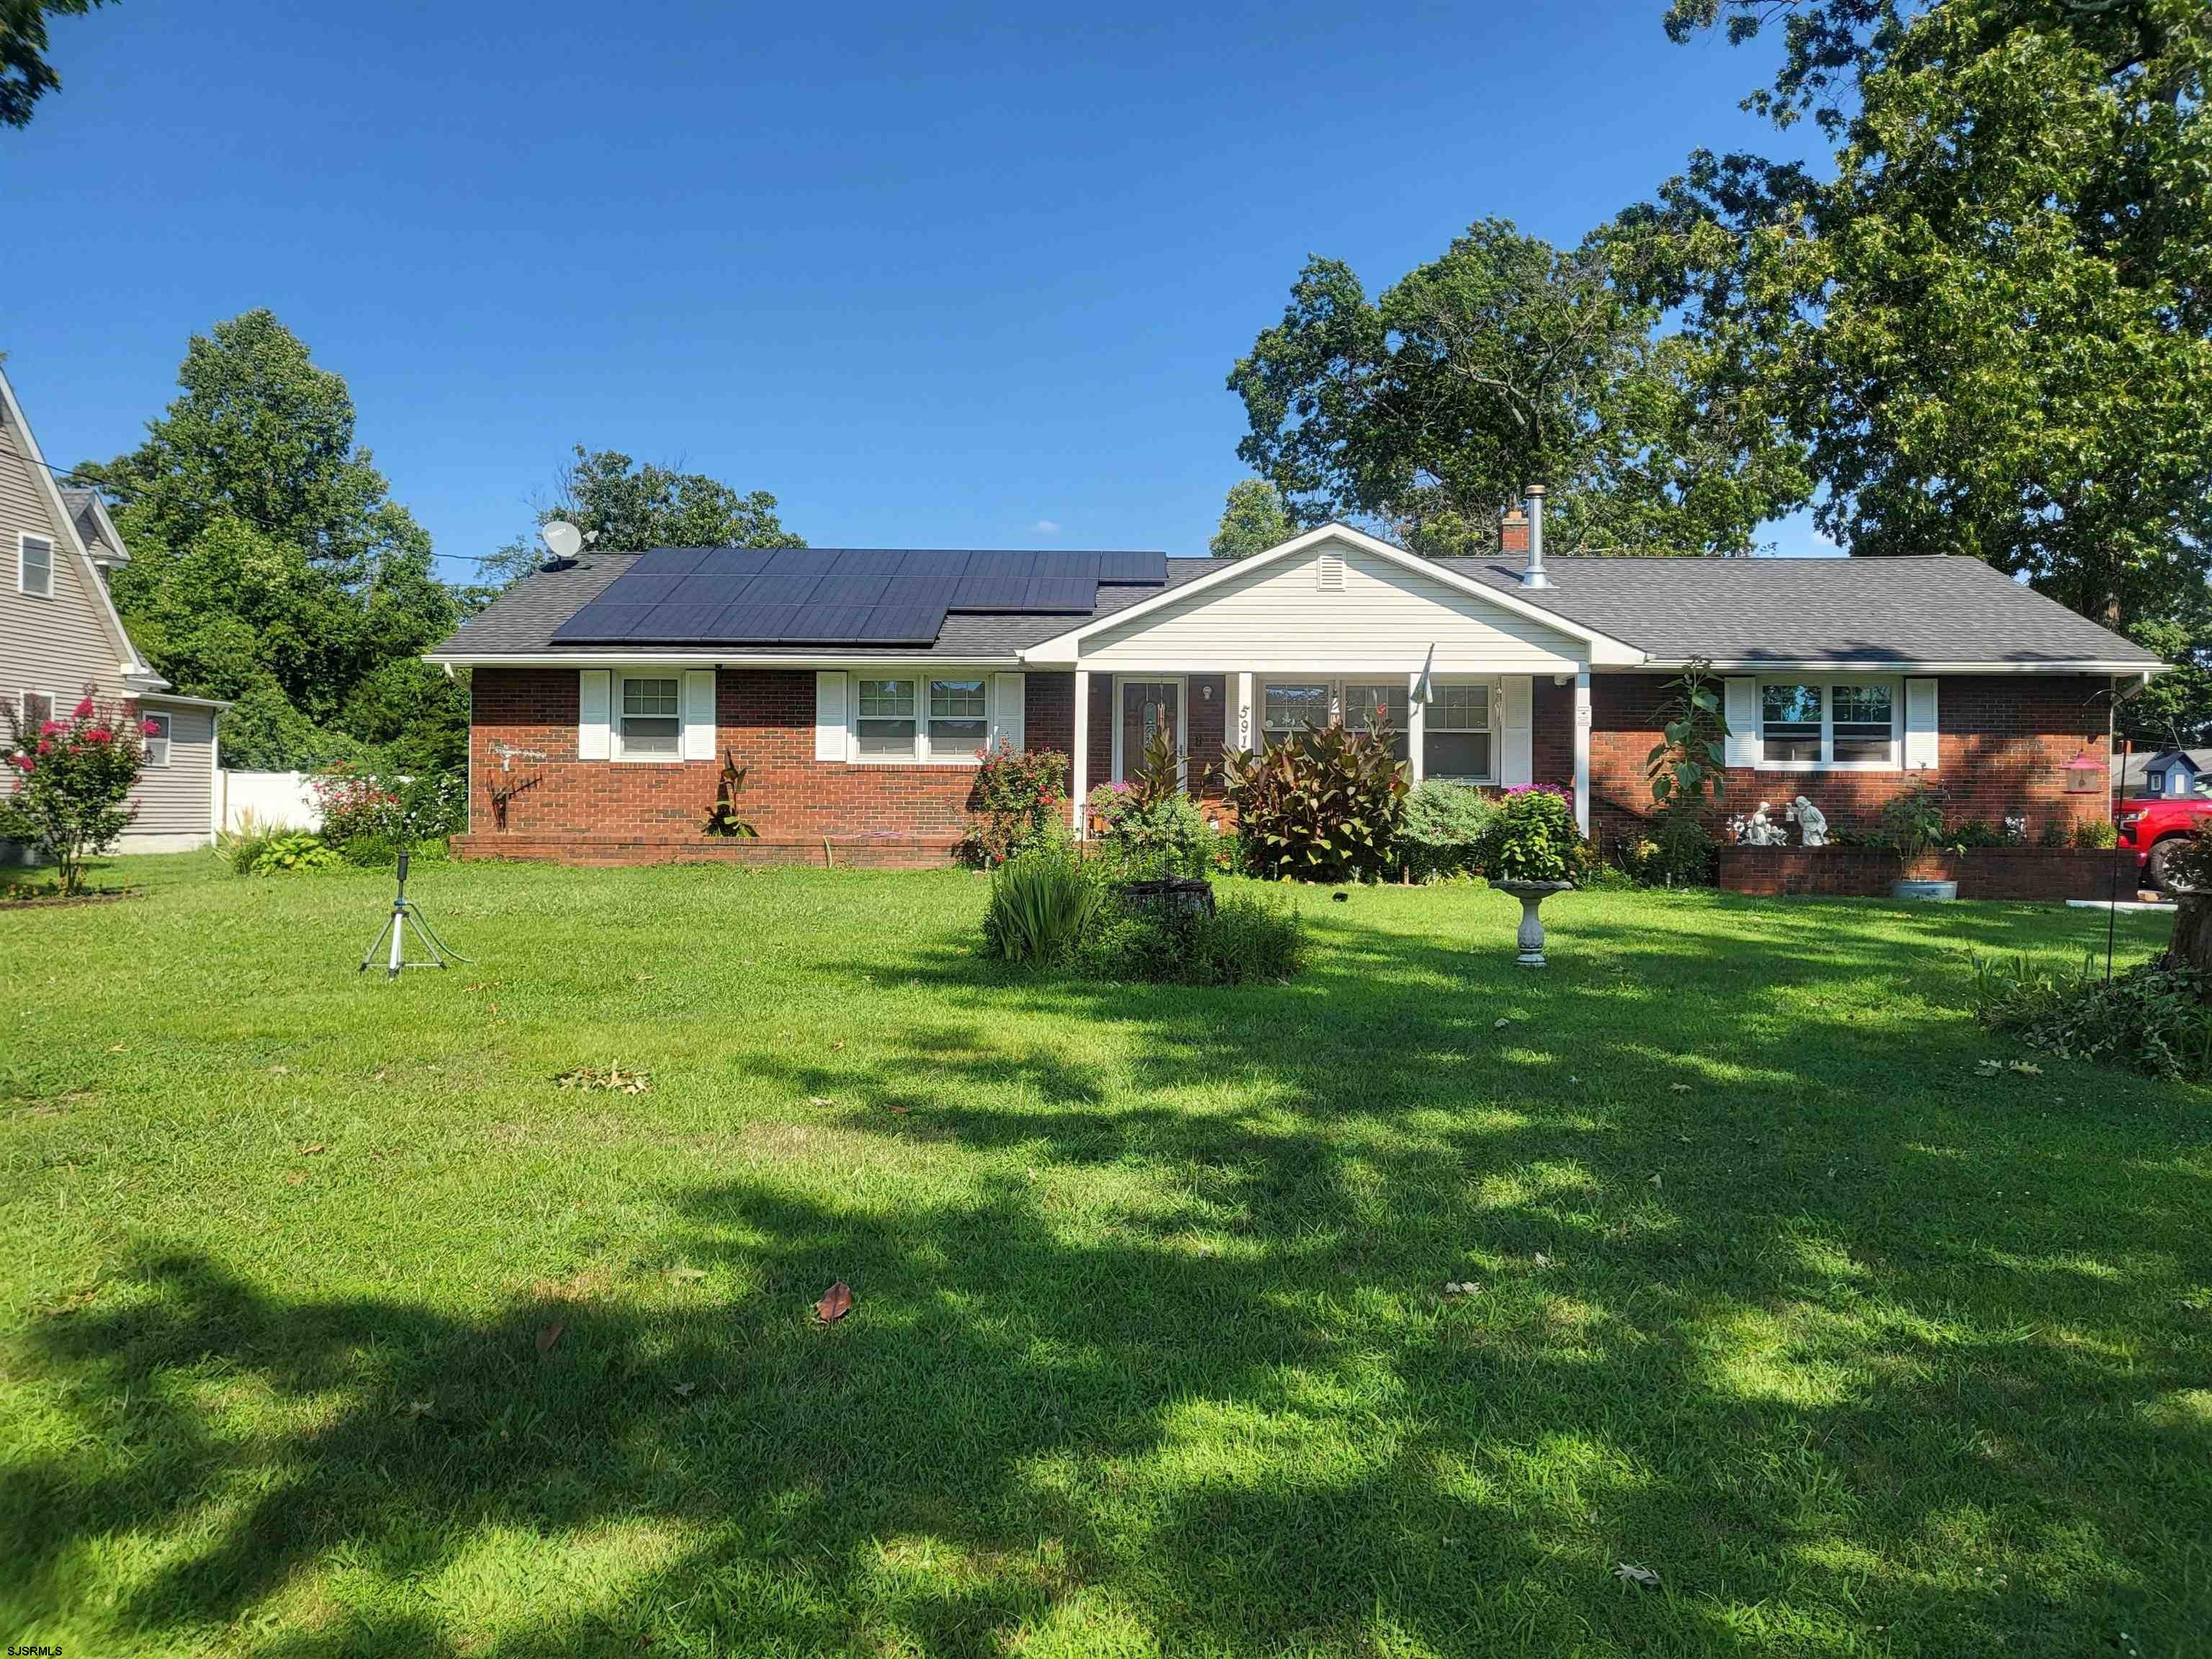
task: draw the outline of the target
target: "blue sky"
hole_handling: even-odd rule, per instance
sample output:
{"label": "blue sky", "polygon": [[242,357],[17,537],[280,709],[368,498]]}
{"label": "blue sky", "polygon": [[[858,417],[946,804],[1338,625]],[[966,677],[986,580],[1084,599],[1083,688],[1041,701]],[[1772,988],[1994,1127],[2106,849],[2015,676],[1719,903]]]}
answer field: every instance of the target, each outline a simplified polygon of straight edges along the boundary
{"label": "blue sky", "polygon": [[[786,524],[816,544],[1146,546],[1200,555],[1232,481],[1243,416],[1224,375],[1281,306],[1309,252],[1345,258],[1377,289],[1491,214],[1566,243],[1676,169],[1692,146],[1783,145],[1735,104],[1770,65],[1766,48],[1667,42],[1659,3],[1164,8],[1049,15],[1041,7],[754,7],[646,0],[623,8],[542,0],[348,6],[129,1],[53,28],[64,86],[25,132],[0,134],[0,178],[21,220],[0,337],[26,409],[56,465],[126,449],[168,398],[188,334],[255,305],[270,306],[355,392],[362,438],[434,538],[449,576],[523,527],[573,441],[683,465],[779,495]],[[1801,521],[1778,532],[1782,551],[1818,550]]]}

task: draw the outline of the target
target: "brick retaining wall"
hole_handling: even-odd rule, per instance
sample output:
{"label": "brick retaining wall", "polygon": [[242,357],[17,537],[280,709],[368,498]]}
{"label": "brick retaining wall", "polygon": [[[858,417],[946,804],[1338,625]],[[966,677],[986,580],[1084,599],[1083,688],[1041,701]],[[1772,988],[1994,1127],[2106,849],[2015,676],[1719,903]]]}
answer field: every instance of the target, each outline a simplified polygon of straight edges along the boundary
{"label": "brick retaining wall", "polygon": [[1719,885],[1725,890],[1759,896],[1883,896],[1901,875],[1923,880],[1956,880],[1961,898],[2056,900],[2134,896],[2138,880],[2134,853],[2072,848],[1996,848],[1924,857],[1902,871],[1895,854],[1884,849],[1859,848],[1759,848],[1729,846],[1719,852]]}

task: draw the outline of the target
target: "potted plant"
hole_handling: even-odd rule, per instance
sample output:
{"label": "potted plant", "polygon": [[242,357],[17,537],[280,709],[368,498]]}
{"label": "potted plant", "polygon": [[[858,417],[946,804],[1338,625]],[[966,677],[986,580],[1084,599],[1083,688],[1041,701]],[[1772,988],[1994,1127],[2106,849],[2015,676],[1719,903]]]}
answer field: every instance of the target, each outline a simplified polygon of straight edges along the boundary
{"label": "potted plant", "polygon": [[1956,880],[1912,878],[1908,872],[1915,862],[1942,844],[1944,836],[1944,792],[1928,785],[1915,785],[1886,803],[1881,813],[1883,839],[1899,859],[1899,877],[1891,884],[1890,893],[1893,899],[1947,902],[1957,898]]}
{"label": "potted plant", "polygon": [[1508,790],[1475,845],[1476,870],[1494,887],[1521,902],[1523,912],[1516,939],[1520,965],[1545,967],[1545,933],[1538,910],[1544,898],[1573,888],[1588,866],[1588,851],[1565,796],[1557,789],[1541,786]]}

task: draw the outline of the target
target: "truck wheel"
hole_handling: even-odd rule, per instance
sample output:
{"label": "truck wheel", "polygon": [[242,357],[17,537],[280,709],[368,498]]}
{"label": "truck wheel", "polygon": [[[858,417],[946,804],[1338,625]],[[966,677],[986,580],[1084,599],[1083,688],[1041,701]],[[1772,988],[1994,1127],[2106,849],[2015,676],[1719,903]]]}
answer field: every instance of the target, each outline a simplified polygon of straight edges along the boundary
{"label": "truck wheel", "polygon": [[2154,844],[2148,854],[2143,871],[2147,883],[2152,888],[2165,891],[2168,885],[2166,872],[2169,861],[2179,842],[2178,838],[2170,838]]}

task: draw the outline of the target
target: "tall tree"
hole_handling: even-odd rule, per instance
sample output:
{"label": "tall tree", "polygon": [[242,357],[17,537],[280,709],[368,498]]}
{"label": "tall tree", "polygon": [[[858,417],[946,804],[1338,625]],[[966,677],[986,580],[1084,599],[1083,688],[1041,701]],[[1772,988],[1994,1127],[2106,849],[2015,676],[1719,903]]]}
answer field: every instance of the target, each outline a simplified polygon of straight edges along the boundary
{"label": "tall tree", "polygon": [[1297,529],[1277,486],[1268,479],[1242,479],[1228,490],[1219,524],[1209,544],[1212,557],[1232,559],[1243,558],[1276,546],[1295,536]]}
{"label": "tall tree", "polygon": [[2212,302],[2204,252],[2212,243],[2212,127],[2204,116],[2212,13],[2200,0],[1949,0],[1916,8],[1896,0],[1676,0],[1665,21],[1678,40],[1717,26],[1743,41],[1780,18],[1784,58],[1773,83],[1747,101],[1786,127],[1808,113],[1836,144],[1832,178],[1755,157],[1701,155],[1632,222],[1722,233],[1717,259],[1686,262],[1680,286],[1710,337],[1753,343],[1769,383],[1786,395],[1824,486],[1819,522],[1855,554],[1972,553],[2108,624],[2197,628],[2212,543]]}
{"label": "tall tree", "polygon": [[[535,513],[538,526],[559,518],[575,524],[600,551],[638,551],[657,547],[803,547],[805,542],[784,528],[777,516],[777,498],[765,490],[742,492],[708,475],[635,462],[630,456],[613,450],[591,451],[578,444],[560,470],[556,501]],[[485,562],[486,580],[500,585],[529,574],[545,556],[532,533],[512,540]]]}
{"label": "tall tree", "polygon": [[46,20],[49,16],[82,15],[107,0],[0,0],[0,123],[19,128],[27,126],[39,99],[60,88],[61,80],[46,57],[50,48]]}
{"label": "tall tree", "polygon": [[1553,489],[1555,535],[1563,550],[1624,553],[1748,551],[1758,523],[1802,500],[1808,484],[1780,420],[1755,396],[1716,396],[1694,343],[1657,333],[1662,309],[1643,295],[1631,267],[1648,257],[1641,241],[1598,237],[1565,252],[1494,219],[1474,225],[1437,260],[1413,270],[1371,303],[1351,268],[1334,260],[1310,260],[1295,284],[1284,317],[1231,371],[1228,385],[1244,400],[1250,428],[1238,454],[1279,487],[1294,516],[1308,525],[1334,517],[1374,521],[1423,551],[1443,555],[1495,548],[1504,511],[1534,482]]}
{"label": "tall tree", "polygon": [[[389,492],[368,452],[355,446],[356,410],[343,378],[313,364],[306,346],[265,309],[234,318],[191,339],[179,374],[180,393],[130,454],[76,470],[118,500],[115,514],[133,558],[112,582],[117,605],[152,662],[185,693],[239,700],[225,732],[225,763],[290,768],[398,741],[416,766],[458,759],[466,710],[459,690],[416,659],[457,621],[455,594],[435,576],[428,537]],[[395,729],[387,714],[395,696],[415,711]],[[360,689],[373,679],[386,694],[364,703]],[[416,683],[405,696],[393,689],[398,679]]]}

